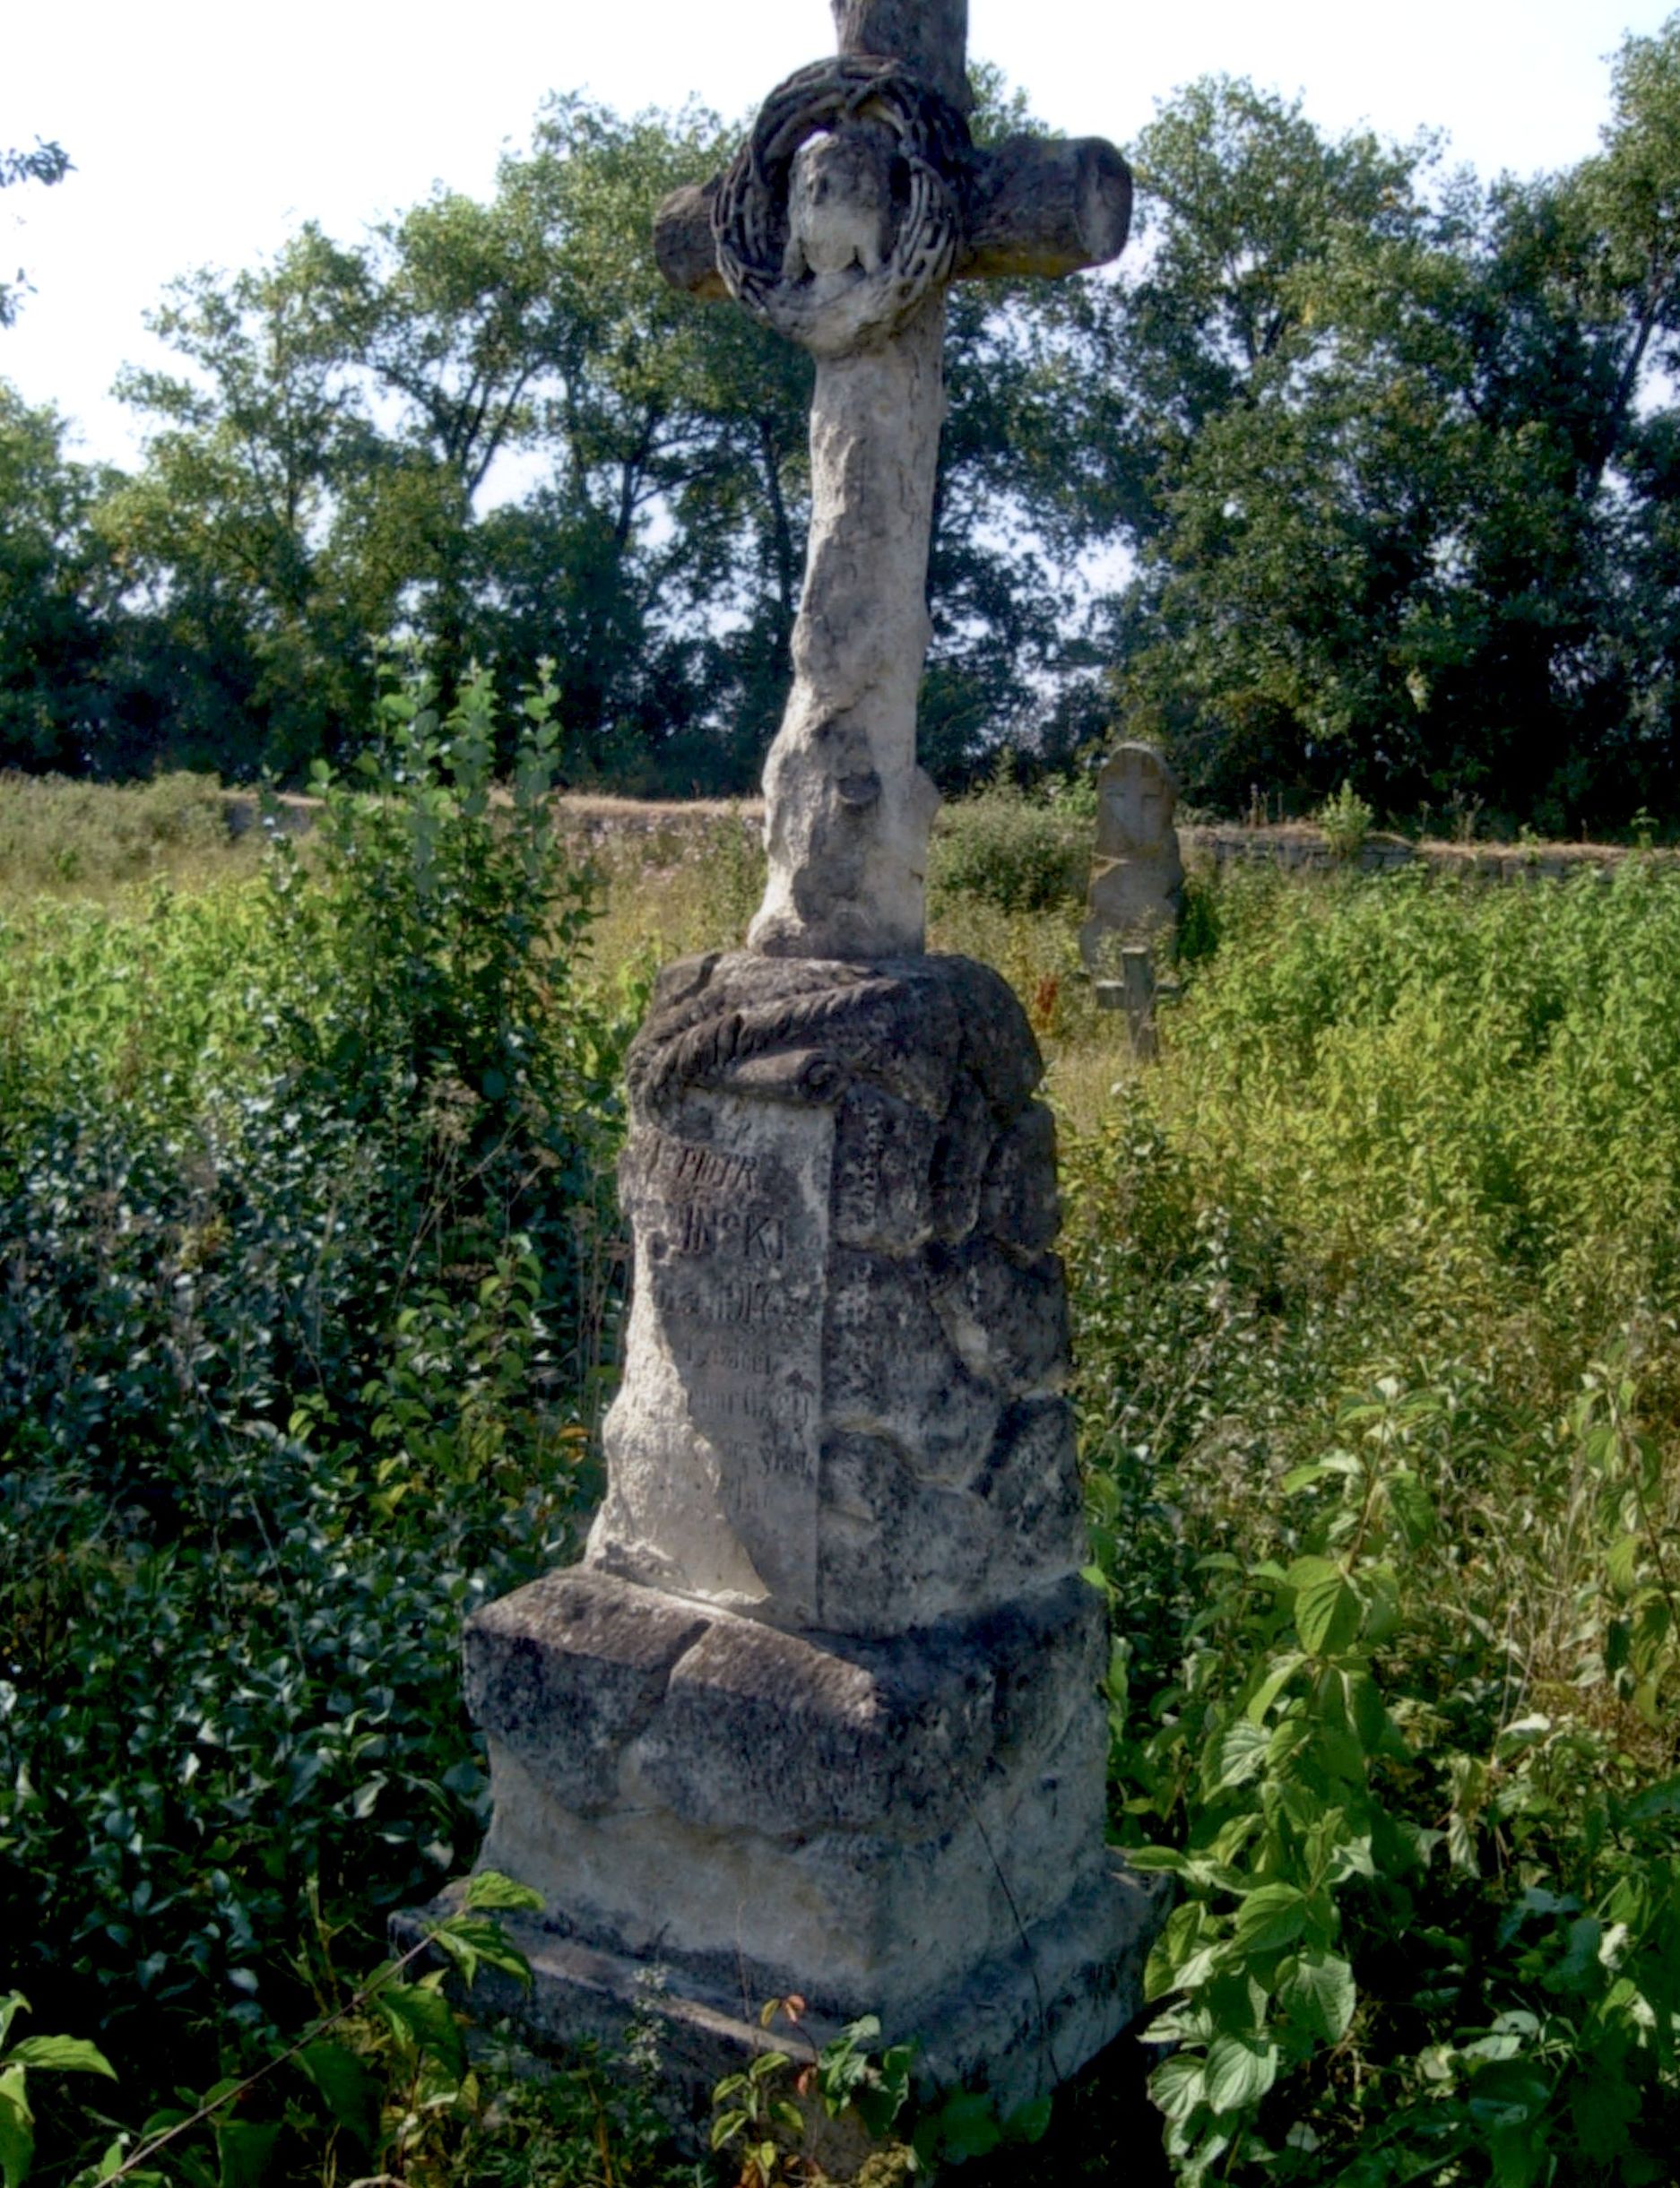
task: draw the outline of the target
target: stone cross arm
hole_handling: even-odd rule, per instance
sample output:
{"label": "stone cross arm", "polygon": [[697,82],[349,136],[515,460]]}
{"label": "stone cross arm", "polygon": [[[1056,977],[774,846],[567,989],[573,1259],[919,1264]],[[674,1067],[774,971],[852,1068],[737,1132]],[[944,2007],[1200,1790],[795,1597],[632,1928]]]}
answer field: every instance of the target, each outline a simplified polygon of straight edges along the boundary
{"label": "stone cross arm", "polygon": [[[990,150],[974,151],[968,164],[965,233],[951,272],[954,279],[1064,276],[1107,264],[1121,252],[1129,230],[1132,190],[1129,167],[1113,144],[1102,138],[1062,139],[1016,136]],[[705,300],[723,300],[730,294],[718,265],[713,216],[723,177],[674,191],[654,220],[654,247],[661,272],[673,287]]]}

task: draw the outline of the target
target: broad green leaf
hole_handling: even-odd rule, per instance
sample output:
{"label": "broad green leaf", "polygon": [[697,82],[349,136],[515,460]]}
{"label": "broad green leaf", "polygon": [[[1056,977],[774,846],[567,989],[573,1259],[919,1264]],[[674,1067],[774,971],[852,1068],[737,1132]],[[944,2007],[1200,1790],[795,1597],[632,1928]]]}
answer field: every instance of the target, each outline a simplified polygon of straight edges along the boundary
{"label": "broad green leaf", "polygon": [[58,2037],[32,2037],[21,2040],[7,2055],[9,2063],[29,2067],[96,2072],[116,2080],[115,2071],[96,2046],[83,2039]]}
{"label": "broad green leaf", "polygon": [[939,2147],[953,2162],[960,2164],[971,2158],[985,2156],[999,2146],[1003,2135],[994,2104],[989,2094],[958,2090],[938,2108]]}
{"label": "broad green leaf", "polygon": [[1605,1563],[1606,1576],[1613,1589],[1621,1596],[1630,1594],[1635,1587],[1641,1536],[1630,1533],[1620,1538],[1606,1555]]}
{"label": "broad green leaf", "polygon": [[1245,1713],[1251,1721],[1257,1725],[1262,1723],[1272,1704],[1301,1667],[1306,1658],[1297,1653],[1291,1653],[1276,1664],[1247,1702]]}
{"label": "broad green leaf", "polygon": [[1276,2045],[1259,2040],[1223,2034],[1210,2044],[1205,2064],[1204,2081],[1206,2100],[1216,2113],[1225,2114],[1239,2110],[1255,2103],[1270,2089],[1277,2074],[1277,2054]]}
{"label": "broad green leaf", "polygon": [[528,1989],[532,1981],[530,1964],[524,1954],[509,1942],[496,1919],[458,1915],[441,1924],[432,1935],[432,1942],[458,1966],[469,1987],[475,1980],[481,1962],[510,1975]]}
{"label": "broad green leaf", "polygon": [[1321,1949],[1309,1948],[1285,1964],[1279,1974],[1277,1995],[1280,2005],[1315,2035],[1327,2043],[1339,2042],[1351,2022],[1358,1993],[1350,1965],[1345,1960]]}
{"label": "broad green leaf", "polygon": [[542,1895],[496,1871],[482,1871],[469,1879],[462,1907],[463,1914],[488,1910],[540,1912],[543,1905]]}
{"label": "broad green leaf", "polygon": [[1552,2087],[1530,2059],[1513,2057],[1489,2063],[1473,2074],[1465,2100],[1471,2116],[1485,2132],[1518,2129],[1539,2116],[1550,2101]]}
{"label": "broad green leaf", "polygon": [[1419,1548],[1433,1532],[1435,1515],[1433,1501],[1417,1475],[1403,1469],[1389,1476],[1384,1483],[1390,1505],[1401,1534],[1409,1548]]}
{"label": "broad green leaf", "polygon": [[1304,1651],[1312,1656],[1332,1655],[1347,1647],[1358,1634],[1362,1606],[1359,1596],[1339,1565],[1321,1557],[1304,1557],[1290,1567],[1287,1579],[1295,1593],[1295,1622]]}
{"label": "broad green leaf", "polygon": [[299,2054],[299,2064],[318,2089],[336,2125],[346,2132],[367,2154],[371,2152],[377,2138],[380,2109],[380,2085],[359,2058],[342,2045],[325,2040],[307,2045]]}
{"label": "broad green leaf", "polygon": [[461,2031],[447,2001],[437,1991],[395,1983],[381,1990],[373,2001],[377,2009],[395,2026],[457,2075],[464,2071],[466,2061]]}
{"label": "broad green leaf", "polygon": [[732,2110],[718,2115],[714,2121],[710,2135],[711,2147],[715,2151],[720,2150],[747,2124],[748,2115],[744,2110]]}
{"label": "broad green leaf", "polygon": [[1235,1917],[1235,1936],[1238,1945],[1248,1953],[1269,1950],[1288,1944],[1300,1935],[1305,1921],[1305,1896],[1297,1887],[1285,1882],[1274,1882],[1259,1887],[1245,1898]]}
{"label": "broad green leaf", "polygon": [[1143,1872],[1163,1872],[1183,1874],[1191,1865],[1191,1858],[1176,1848],[1149,1846],[1125,1848],[1125,1859],[1128,1866]]}
{"label": "broad green leaf", "polygon": [[1312,1727],[1311,1752],[1315,1761],[1329,1777],[1346,1784],[1360,1784],[1364,1779],[1366,1755],[1359,1736],[1351,1726],[1320,1721]]}
{"label": "broad green leaf", "polygon": [[1150,2074],[1148,2085],[1151,2100],[1168,2120],[1183,2123],[1205,2098],[1204,2060],[1191,2054],[1179,2054],[1165,2061]]}
{"label": "broad green leaf", "polygon": [[219,2163],[219,2188],[259,2188],[267,2171],[273,2147],[283,2129],[281,2122],[259,2123],[222,2116],[217,2120],[215,2130]]}
{"label": "broad green leaf", "polygon": [[19,2188],[30,2171],[34,2151],[33,2117],[27,2100],[23,2070],[8,2068],[0,2071],[0,2182],[4,2188]]}
{"label": "broad green leaf", "polygon": [[1608,2168],[1625,2148],[1626,2129],[1641,2115],[1641,2095],[1612,2062],[1588,2054],[1582,2062],[1582,2070],[1570,2079],[1570,2110],[1585,2157]]}
{"label": "broad green leaf", "polygon": [[1645,1822],[1680,1815],[1680,1776],[1671,1776],[1647,1787],[1627,1803],[1621,1812],[1626,1821]]}
{"label": "broad green leaf", "polygon": [[1302,1465],[1286,1473],[1278,1485],[1283,1495],[1293,1495],[1325,1478],[1330,1470],[1323,1464],[1320,1462]]}
{"label": "broad green leaf", "polygon": [[1357,1670],[1342,1673],[1347,1717],[1367,1754],[1373,1755],[1390,1745],[1392,1727],[1377,1683],[1367,1672]]}
{"label": "broad green leaf", "polygon": [[1177,1987],[1179,1970],[1187,1958],[1197,1950],[1209,1918],[1204,1902],[1187,1899],[1172,1910],[1148,1954],[1145,1972],[1145,1998],[1149,2003]]}
{"label": "broad green leaf", "polygon": [[1041,2140],[1048,2130],[1052,2114],[1052,2097],[1047,2094],[1026,2101],[1010,2113],[1002,2123],[1003,2138],[1007,2143],[1033,2145]]}
{"label": "broad green leaf", "polygon": [[1221,1731],[1210,1743],[1203,1764],[1202,1785],[1204,1797],[1211,1800],[1223,1792],[1243,1785],[1259,1775],[1265,1762],[1269,1734],[1258,1723],[1243,1717]]}

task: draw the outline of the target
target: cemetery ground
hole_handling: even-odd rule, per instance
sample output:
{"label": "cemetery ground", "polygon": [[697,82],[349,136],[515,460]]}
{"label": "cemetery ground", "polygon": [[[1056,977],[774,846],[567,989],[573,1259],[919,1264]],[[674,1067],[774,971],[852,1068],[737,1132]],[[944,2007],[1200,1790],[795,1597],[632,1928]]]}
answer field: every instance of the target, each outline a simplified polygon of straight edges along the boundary
{"label": "cemetery ground", "polygon": [[[385,773],[330,788],[309,837],[226,836],[219,798],[187,777],[122,792],[0,784],[0,1982],[30,2003],[0,2029],[0,2166],[12,2183],[128,2175],[166,2183],[634,2184],[696,2177],[655,2129],[649,2032],[539,2087],[462,2051],[457,2021],[412,1967],[380,1982],[385,1916],[468,1864],[482,1824],[485,1779],[459,1700],[457,1632],[469,1608],[576,1554],[600,1488],[595,1437],[616,1361],[623,1267],[612,1188],[621,1054],[661,960],[739,938],[762,880],[752,834],[728,810],[688,826],[552,826],[543,792],[554,738],[539,703],[507,798],[491,799],[489,700],[473,693],[442,732],[392,702]],[[922,2115],[923,2150],[978,2183],[1147,2177],[1152,2140],[1178,2178],[1371,2182],[1667,2181],[1680,2139],[1680,875],[1640,855],[1599,877],[1489,887],[1432,874],[1240,871],[1194,880],[1159,1062],[1137,1068],[1078,971],[1088,809],[991,792],[948,813],[936,843],[932,943],[996,964],[1028,1007],[1058,1109],[1093,1570],[1112,1607],[1112,1835],[1177,1878],[1178,1903],[1152,1963],[1153,2106],[1112,2059],[1059,2102],[1047,2136],[963,2102]],[[747,2121],[706,2167],[716,2181],[797,2178]],[[39,2040],[96,2043],[114,2079]]]}

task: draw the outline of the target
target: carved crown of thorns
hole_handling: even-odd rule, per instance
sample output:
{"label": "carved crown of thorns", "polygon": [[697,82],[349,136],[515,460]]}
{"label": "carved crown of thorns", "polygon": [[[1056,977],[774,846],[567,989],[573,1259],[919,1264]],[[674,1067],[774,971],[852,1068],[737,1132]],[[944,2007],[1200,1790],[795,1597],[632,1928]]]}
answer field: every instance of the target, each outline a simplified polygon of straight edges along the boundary
{"label": "carved crown of thorns", "polygon": [[[718,268],[732,295],[760,321],[819,356],[836,356],[883,341],[901,326],[929,290],[949,276],[964,233],[963,186],[971,148],[967,125],[956,108],[897,62],[864,56],[843,56],[810,65],[787,79],[764,103],[752,131],[723,177],[712,213]],[[801,146],[815,134],[859,120],[879,124],[892,133],[906,187],[890,251],[874,272],[860,272],[842,293],[823,295],[784,274],[792,168]]]}

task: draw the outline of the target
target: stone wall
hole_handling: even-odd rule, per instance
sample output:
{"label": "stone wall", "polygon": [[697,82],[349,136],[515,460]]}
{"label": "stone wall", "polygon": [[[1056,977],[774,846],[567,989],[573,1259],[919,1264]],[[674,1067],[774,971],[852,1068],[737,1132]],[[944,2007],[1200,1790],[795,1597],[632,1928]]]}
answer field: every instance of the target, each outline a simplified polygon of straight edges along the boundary
{"label": "stone wall", "polygon": [[[1458,843],[1427,839],[1418,843],[1392,834],[1373,833],[1352,863],[1364,872],[1395,870],[1400,867],[1423,864],[1438,873],[1485,881],[1566,879],[1585,869],[1605,875],[1632,853],[1627,846],[1563,842]],[[1271,864],[1287,870],[1333,870],[1344,863],[1318,828],[1304,823],[1258,826],[1216,823],[1181,826],[1179,834],[1186,861],[1192,866],[1222,868],[1241,863]],[[1667,850],[1650,854],[1667,863],[1680,863],[1680,853]]]}

